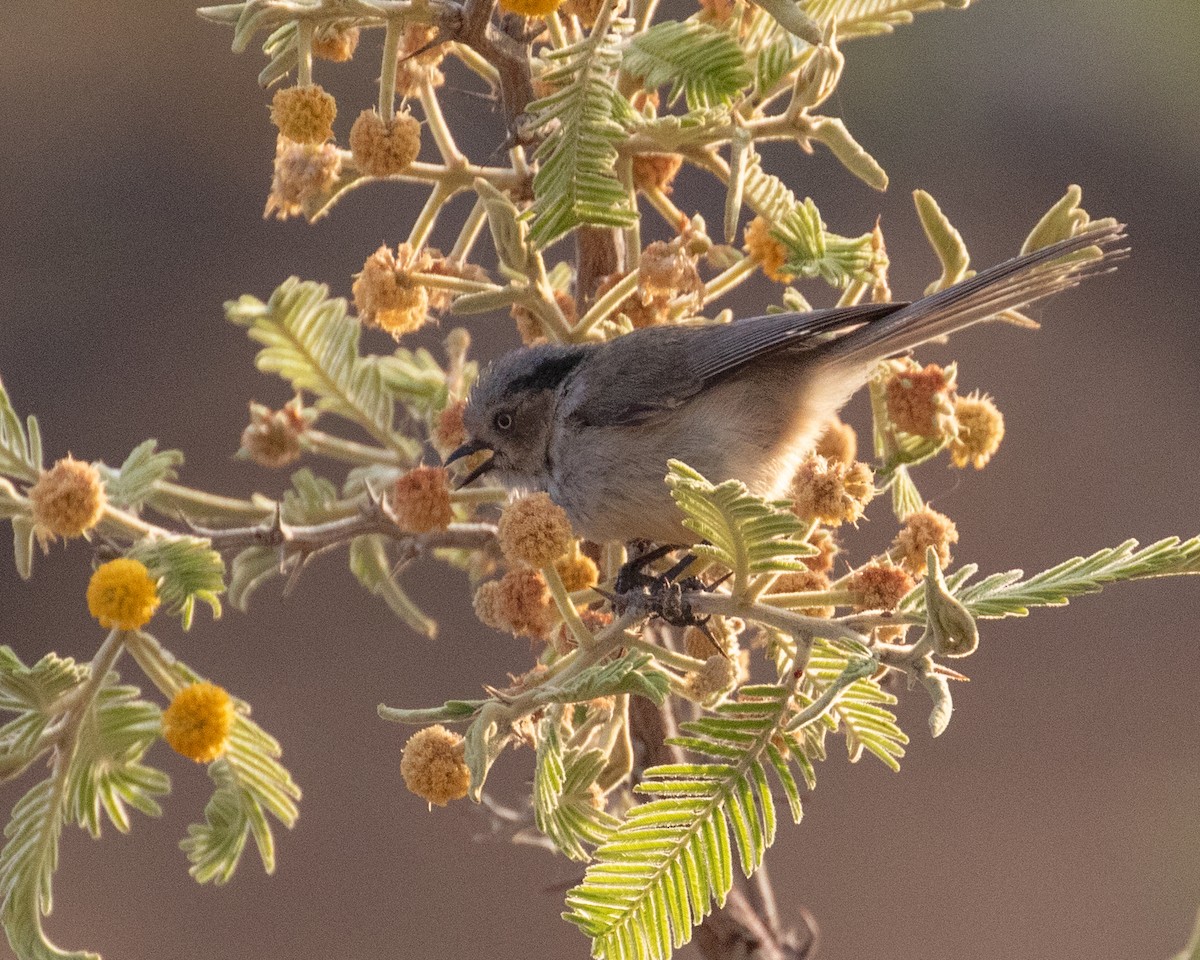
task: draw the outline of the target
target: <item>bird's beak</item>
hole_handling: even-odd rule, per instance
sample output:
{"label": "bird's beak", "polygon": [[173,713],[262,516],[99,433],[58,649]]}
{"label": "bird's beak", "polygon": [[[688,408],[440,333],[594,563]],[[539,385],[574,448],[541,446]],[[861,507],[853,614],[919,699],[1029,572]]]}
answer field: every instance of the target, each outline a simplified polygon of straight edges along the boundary
{"label": "bird's beak", "polygon": [[[483,440],[473,440],[465,443],[450,454],[444,461],[444,465],[448,466],[457,461],[480,451],[493,449]],[[495,466],[493,456],[472,471],[455,485],[455,489],[461,489],[489,471]]]}

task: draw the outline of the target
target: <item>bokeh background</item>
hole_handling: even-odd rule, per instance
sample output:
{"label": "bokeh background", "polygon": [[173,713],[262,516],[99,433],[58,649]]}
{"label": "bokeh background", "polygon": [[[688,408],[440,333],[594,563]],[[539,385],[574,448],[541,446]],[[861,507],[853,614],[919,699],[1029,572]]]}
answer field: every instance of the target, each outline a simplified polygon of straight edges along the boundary
{"label": "bokeh background", "polygon": [[[1200,20],[1194,0],[981,0],[967,12],[928,13],[893,36],[847,44],[847,76],[829,106],[890,171],[890,192],[875,195],[824,156],[772,151],[767,164],[817,201],[834,230],[856,234],[884,216],[897,296],[913,297],[937,271],[910,204],[914,187],[930,189],[967,239],[978,266],[1012,255],[1033,221],[1075,181],[1090,211],[1128,221],[1135,254],[1118,272],[1037,309],[1044,331],[983,328],[928,356],[960,360],[960,383],[996,395],[1010,432],[995,463],[979,475],[930,466],[918,475],[924,492],[960,524],[959,558],[992,569],[1035,568],[1124,539],[1200,533],[1197,332],[1200,142]],[[40,415],[49,455],[118,461],[148,435],[187,452],[186,482],[229,493],[279,492],[286,479],[231,460],[250,398],[278,404],[287,391],[252,370],[253,347],[222,318],[221,302],[247,291],[263,297],[289,273],[329,282],[340,294],[371,250],[404,237],[423,195],[394,185],[354,192],[319,226],[261,221],[273,146],[256,53],[231,57],[228,31],[200,22],[186,2],[48,0],[0,6],[0,371],[20,410]],[[926,735],[924,695],[906,695],[900,709],[913,739],[902,774],[832,756],[802,826],[784,830],[768,861],[787,917],[806,905],[821,924],[823,958],[1110,960],[1166,957],[1183,944],[1200,900],[1200,649],[1197,645],[1200,579],[1127,585],[1021,621],[989,622],[948,733],[935,743]],[[557,915],[576,868],[539,850],[510,846],[468,802],[430,812],[403,789],[397,767],[404,731],[376,720],[375,704],[434,704],[529,665],[526,643],[485,631],[470,615],[465,582],[433,564],[409,571],[405,581],[443,624],[438,641],[411,636],[330,557],[286,600],[274,584],[257,595],[251,615],[231,611],[182,635],[164,622],[157,628],[183,658],[254,704],[256,719],[280,737],[305,797],[297,830],[280,838],[278,875],[265,879],[251,852],[229,887],[196,887],[176,843],[208,795],[203,770],[155,747],[176,785],[165,816],[98,844],[73,829],[64,840],[50,931],[63,946],[95,948],[112,960],[208,955],[226,958],[468,956],[585,958],[587,942]],[[38,561],[32,583],[18,582],[8,553],[0,550],[0,639],[32,661],[48,649],[89,658],[100,637],[83,608],[88,553],[78,543]],[[350,66],[317,68],[342,105],[339,132],[374,98],[377,35]],[[500,143],[501,122],[478,98],[448,92],[446,107],[478,160]],[[505,756],[492,784],[502,800],[518,798],[532,770],[528,751]],[[683,206],[720,207],[712,181],[681,179],[675,198]],[[470,325],[485,350],[513,342],[509,322],[491,317]],[[739,313],[759,312],[771,290],[755,286],[740,296]],[[862,536],[884,541],[892,532],[884,510]],[[26,784],[0,790],[6,811]]]}

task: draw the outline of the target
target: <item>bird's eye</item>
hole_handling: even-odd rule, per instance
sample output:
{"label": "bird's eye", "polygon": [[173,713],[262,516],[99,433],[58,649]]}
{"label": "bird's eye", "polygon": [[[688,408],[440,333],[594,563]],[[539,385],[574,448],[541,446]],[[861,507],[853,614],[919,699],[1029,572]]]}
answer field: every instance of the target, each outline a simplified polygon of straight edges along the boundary
{"label": "bird's eye", "polygon": [[494,423],[497,428],[504,431],[510,430],[513,424],[513,416],[505,411],[496,415],[494,419]]}

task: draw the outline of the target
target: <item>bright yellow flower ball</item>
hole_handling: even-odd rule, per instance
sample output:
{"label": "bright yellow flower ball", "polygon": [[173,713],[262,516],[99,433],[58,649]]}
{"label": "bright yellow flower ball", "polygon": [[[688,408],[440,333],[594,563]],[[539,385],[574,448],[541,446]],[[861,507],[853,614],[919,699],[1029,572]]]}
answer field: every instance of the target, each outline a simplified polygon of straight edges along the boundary
{"label": "bright yellow flower ball", "polygon": [[126,557],[103,563],[92,575],[87,591],[88,610],[102,627],[129,630],[139,629],[151,619],[159,604],[156,582],[141,562]]}
{"label": "bright yellow flower ball", "polygon": [[226,748],[235,713],[232,698],[223,688],[208,682],[198,682],[185,687],[174,698],[162,717],[163,735],[167,742],[176,752],[197,762],[208,763],[220,757]]}

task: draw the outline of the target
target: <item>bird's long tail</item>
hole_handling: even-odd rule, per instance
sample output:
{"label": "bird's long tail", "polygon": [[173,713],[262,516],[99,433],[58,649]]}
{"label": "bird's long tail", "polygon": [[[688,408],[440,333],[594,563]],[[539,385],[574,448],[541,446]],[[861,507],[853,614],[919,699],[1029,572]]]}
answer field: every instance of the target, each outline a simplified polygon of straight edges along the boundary
{"label": "bird's long tail", "polygon": [[1008,309],[1016,309],[1075,286],[1088,277],[1112,270],[1112,263],[1128,252],[1119,245],[1125,236],[1123,224],[1097,224],[1078,235],[996,265],[946,289],[916,301],[833,342],[824,348],[836,369],[867,369],[880,361],[975,324]]}

